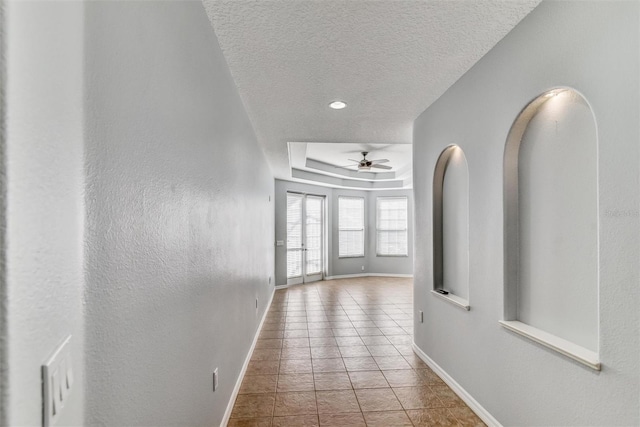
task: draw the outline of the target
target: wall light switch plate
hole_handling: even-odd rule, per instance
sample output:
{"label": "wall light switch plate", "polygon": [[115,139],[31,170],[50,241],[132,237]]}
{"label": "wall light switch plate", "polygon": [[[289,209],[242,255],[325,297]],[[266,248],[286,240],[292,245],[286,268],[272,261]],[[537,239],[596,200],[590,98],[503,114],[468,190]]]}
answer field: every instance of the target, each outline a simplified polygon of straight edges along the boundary
{"label": "wall light switch plate", "polygon": [[68,336],[58,348],[54,351],[52,355],[42,367],[43,401],[43,423],[44,427],[48,427],[56,425],[64,408],[68,403],[74,383],[73,366],[70,351],[70,346],[71,336]]}

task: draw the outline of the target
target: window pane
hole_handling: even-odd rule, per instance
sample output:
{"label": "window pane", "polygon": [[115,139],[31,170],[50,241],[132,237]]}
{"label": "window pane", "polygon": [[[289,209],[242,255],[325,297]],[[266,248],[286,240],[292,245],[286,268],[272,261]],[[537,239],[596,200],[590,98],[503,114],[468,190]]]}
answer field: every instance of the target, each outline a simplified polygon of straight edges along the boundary
{"label": "window pane", "polygon": [[302,204],[303,196],[299,194],[295,194],[287,193],[287,248],[289,249],[302,247]]}
{"label": "window pane", "polygon": [[362,230],[339,230],[339,256],[362,256],[364,253],[364,247],[363,243],[364,231]]}
{"label": "window pane", "polygon": [[377,246],[379,255],[408,255],[407,246],[407,231],[378,231],[377,236]]}
{"label": "window pane", "polygon": [[378,198],[377,223],[377,228],[381,230],[405,230],[407,227],[407,198]]}
{"label": "window pane", "polygon": [[294,277],[298,277],[302,275],[302,251],[298,249],[299,250],[287,250],[287,277],[290,278]]}
{"label": "window pane", "polygon": [[339,256],[343,257],[352,256],[364,256],[364,198],[348,197],[338,197],[339,211]]}
{"label": "window pane", "polygon": [[408,248],[407,225],[408,221],[407,202],[407,197],[395,197],[387,198],[378,196],[377,201],[376,224],[377,222],[377,255],[408,255]]}

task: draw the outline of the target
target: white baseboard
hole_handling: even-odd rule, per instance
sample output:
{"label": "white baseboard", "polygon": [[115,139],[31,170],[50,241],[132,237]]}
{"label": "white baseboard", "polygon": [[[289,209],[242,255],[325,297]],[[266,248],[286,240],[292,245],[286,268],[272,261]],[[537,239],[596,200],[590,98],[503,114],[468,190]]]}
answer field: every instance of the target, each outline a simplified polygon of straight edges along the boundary
{"label": "white baseboard", "polygon": [[275,286],[275,290],[285,289],[289,287],[291,285],[285,284],[283,285],[279,285]]}
{"label": "white baseboard", "polygon": [[369,273],[366,275],[374,277],[388,277],[407,278],[413,278],[413,274],[400,274],[380,273]]}
{"label": "white baseboard", "polygon": [[251,346],[247,355],[233,390],[220,426],[221,427],[226,427],[228,423],[238,394],[248,366],[250,361],[259,336],[272,302],[275,290],[271,294],[270,298],[258,327]]}
{"label": "white baseboard", "polygon": [[414,276],[411,274],[401,274],[379,273],[362,273],[358,274],[338,275],[332,276],[328,276],[324,277],[324,280],[332,280],[348,278],[369,277],[392,277],[407,278],[411,278]]}
{"label": "white baseboard", "polygon": [[369,275],[365,273],[360,273],[362,274],[351,274],[343,275],[329,276],[325,276],[324,279],[328,281],[337,279],[352,278],[365,277]]}
{"label": "white baseboard", "polygon": [[502,425],[462,387],[436,363],[419,348],[414,342],[412,346],[415,353],[456,393],[485,424],[490,427],[502,427]]}

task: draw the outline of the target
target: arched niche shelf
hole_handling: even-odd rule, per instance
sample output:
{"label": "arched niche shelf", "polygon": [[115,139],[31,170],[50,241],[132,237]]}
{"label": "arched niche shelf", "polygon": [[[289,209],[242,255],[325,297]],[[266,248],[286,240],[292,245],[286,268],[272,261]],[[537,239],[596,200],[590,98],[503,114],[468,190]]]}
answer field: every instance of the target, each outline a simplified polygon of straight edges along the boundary
{"label": "arched niche shelf", "polygon": [[433,267],[434,277],[432,293],[466,310],[470,310],[469,299],[469,175],[467,161],[462,149],[456,145],[451,145],[441,153],[435,167],[433,185]]}
{"label": "arched niche shelf", "polygon": [[501,323],[505,327],[595,369],[600,370],[598,351],[598,146],[596,121],[590,105],[580,93],[570,88],[556,88],[543,93],[527,105],[516,118],[508,135],[504,155],[504,319]]}

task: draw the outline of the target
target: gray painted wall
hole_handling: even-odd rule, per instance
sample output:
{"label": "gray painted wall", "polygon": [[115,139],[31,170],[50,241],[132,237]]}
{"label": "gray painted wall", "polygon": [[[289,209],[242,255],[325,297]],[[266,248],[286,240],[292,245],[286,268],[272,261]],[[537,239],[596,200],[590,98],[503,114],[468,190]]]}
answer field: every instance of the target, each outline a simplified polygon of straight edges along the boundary
{"label": "gray painted wall", "polygon": [[[360,191],[331,188],[280,180],[275,180],[275,241],[280,240],[286,241],[286,191],[291,191],[326,196],[326,202],[328,237],[328,247],[327,276],[333,276],[368,273],[387,274],[412,274],[413,268],[413,197],[412,190],[376,191]],[[407,196],[409,212],[409,257],[384,257],[376,256],[375,237],[375,206],[377,196]],[[363,197],[365,201],[365,256],[354,258],[338,258],[338,196],[350,196]],[[286,285],[286,246],[276,246],[275,257],[276,285]]]}
{"label": "gray painted wall", "polygon": [[6,171],[5,167],[6,151],[6,119],[5,115],[6,109],[6,45],[5,37],[6,25],[4,8],[5,4],[4,0],[0,0],[0,425],[8,425],[8,385],[9,381],[8,367],[7,304],[7,295],[8,291],[6,281],[6,242]]}
{"label": "gray painted wall", "polygon": [[[415,306],[425,312],[425,323],[415,325],[415,342],[503,425],[640,425],[639,294],[639,128],[639,4],[635,2],[543,2],[474,67],[416,120],[414,130],[414,183],[416,214]],[[598,126],[599,150],[599,304],[600,358],[604,368],[599,373],[498,326],[503,314],[503,155],[508,131],[521,109],[536,96],[554,86],[570,86],[583,93],[592,106]],[[440,152],[452,142],[462,147],[468,159],[470,184],[470,312],[466,312],[428,293],[432,286],[431,200],[433,168]]]}
{"label": "gray painted wall", "polygon": [[[6,299],[1,300],[8,319],[0,337],[10,370],[2,373],[2,390],[12,387],[10,395],[2,397],[2,422],[11,425],[40,425],[42,414],[40,366],[67,335],[72,335],[75,386],[58,423],[64,425],[219,425],[273,287],[267,281],[273,274],[273,181],[201,2],[10,2],[4,3],[3,39],[6,45],[2,63],[8,85],[2,88],[5,108],[7,196]],[[218,366],[221,386],[214,394],[211,389],[212,371]],[[258,167],[244,173],[245,158],[257,159]]]}
{"label": "gray painted wall", "polygon": [[75,385],[59,421],[63,425],[80,425],[83,419],[83,296],[83,183],[83,8],[81,2],[30,2],[10,1],[5,4],[6,34],[6,144],[5,163],[7,179],[6,196],[7,233],[6,237],[7,335],[2,338],[7,345],[10,394],[4,403],[8,425],[42,425],[42,391],[40,367],[67,335],[72,335],[71,353],[74,366]]}
{"label": "gray painted wall", "polygon": [[[273,273],[273,191],[273,180],[201,2],[87,2],[86,7],[86,172],[87,176],[86,303],[87,398],[85,424],[114,425],[219,425],[273,287],[267,280]],[[219,367],[219,390],[212,392],[212,371]],[[246,169],[246,158],[252,158],[251,170]]]}

